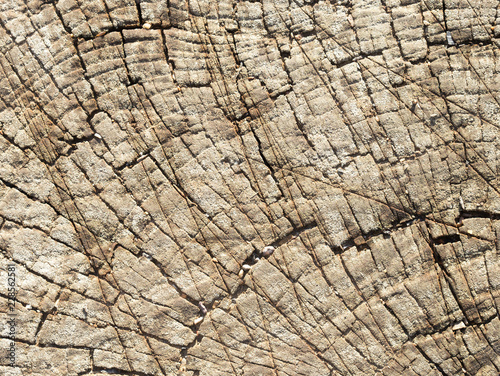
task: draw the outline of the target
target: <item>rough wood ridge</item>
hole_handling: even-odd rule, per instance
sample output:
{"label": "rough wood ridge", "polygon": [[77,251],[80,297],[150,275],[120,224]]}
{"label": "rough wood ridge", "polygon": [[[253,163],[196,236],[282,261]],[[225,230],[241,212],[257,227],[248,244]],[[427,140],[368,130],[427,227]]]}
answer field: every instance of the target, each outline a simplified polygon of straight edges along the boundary
{"label": "rough wood ridge", "polygon": [[[500,368],[500,242],[500,111],[499,0],[362,0],[340,1],[272,0],[253,1],[225,0],[0,0],[0,350],[0,375],[276,375],[498,375]],[[15,364],[9,364],[8,265],[14,267],[17,292]]]}

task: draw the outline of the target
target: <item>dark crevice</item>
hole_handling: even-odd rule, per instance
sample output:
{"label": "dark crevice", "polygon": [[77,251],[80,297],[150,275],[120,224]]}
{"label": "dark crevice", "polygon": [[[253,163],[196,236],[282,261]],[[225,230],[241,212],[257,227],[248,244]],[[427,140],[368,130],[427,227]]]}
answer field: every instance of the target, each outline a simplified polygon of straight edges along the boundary
{"label": "dark crevice", "polygon": [[231,296],[232,301],[235,302],[238,297],[242,294],[246,292],[249,288],[249,287],[247,284],[243,283],[238,286],[238,287],[235,291]]}
{"label": "dark crevice", "polygon": [[[115,374],[131,376],[150,376],[154,374],[152,373],[147,373],[136,371],[129,371],[119,368],[94,367],[93,367],[93,373],[100,373],[98,372],[109,374]],[[89,372],[87,372],[82,373],[85,374]]]}
{"label": "dark crevice", "polygon": [[42,316],[38,324],[37,328],[35,332],[34,337],[38,343],[38,338],[37,338],[40,331],[47,318],[49,314],[49,312],[44,312],[43,311]]}
{"label": "dark crevice", "polygon": [[296,238],[306,231],[310,230],[317,227],[317,223],[318,222],[314,221],[313,222],[304,224],[304,226],[296,228],[294,228],[291,232],[287,234],[283,237],[277,240],[270,245],[277,248],[277,247],[281,246],[286,243],[287,243],[291,240]]}
{"label": "dark crevice", "polygon": [[347,249],[352,247],[356,247],[358,251],[365,249],[369,249],[369,241],[373,238],[381,235],[385,238],[391,238],[391,233],[410,226],[417,223],[423,222],[427,219],[425,215],[419,215],[407,220],[403,221],[397,220],[394,221],[391,227],[387,228],[381,228],[374,230],[368,232],[362,235],[344,240],[341,244],[341,246],[333,249],[336,254],[341,254]]}
{"label": "dark crevice", "polygon": [[170,276],[166,274],[164,270],[164,266],[156,259],[150,255],[148,254],[143,253],[144,256],[153,263],[154,263],[157,268],[166,279],[170,286],[171,286],[175,289],[179,296],[181,296],[190,303],[196,306],[198,305],[199,301],[190,297],[189,295],[184,294],[182,290],[172,281]]}
{"label": "dark crevice", "polygon": [[484,210],[462,210],[461,213],[462,218],[466,219],[467,218],[488,218],[492,220],[500,220],[500,213],[486,211]]}
{"label": "dark crevice", "polygon": [[139,23],[139,25],[143,25],[143,19],[140,4],[141,6],[141,0],[135,0],[137,12]]}
{"label": "dark crevice", "polygon": [[389,6],[388,8],[385,0],[381,0],[382,7],[383,7],[390,20],[389,23],[390,24],[392,37],[396,42],[399,50],[400,56],[405,56],[402,48],[400,38],[397,37],[397,34],[394,25],[394,18],[392,14],[392,10]]}
{"label": "dark crevice", "polygon": [[140,25],[142,24],[137,24],[123,25],[119,27],[111,26],[106,28],[99,33],[95,35],[90,37],[84,36],[79,36],[73,39],[78,40],[89,41],[104,37],[108,34],[115,32],[121,33],[125,30],[167,30],[175,27],[169,26],[156,25],[152,24],[148,29],[146,29]]}
{"label": "dark crevice", "polygon": [[[262,144],[253,127],[250,124],[250,129],[253,134],[258,146],[258,152],[262,161],[262,163],[266,166],[269,171],[269,173],[275,182],[277,187],[282,187],[279,183],[279,181],[274,174],[274,169],[272,165],[267,159],[264,155]],[[286,197],[283,192],[282,193],[281,191],[282,197]]]}
{"label": "dark crevice", "polygon": [[493,221],[494,220],[500,220],[500,213],[485,211],[487,210],[464,210],[461,204],[460,207],[460,214],[455,218],[456,226],[459,227],[463,226],[463,221],[464,219],[475,218],[487,218]]}
{"label": "dark crevice", "polygon": [[451,243],[455,243],[460,241],[460,234],[451,234],[447,235],[443,235],[432,239],[433,244],[438,245],[442,245]]}
{"label": "dark crevice", "polygon": [[205,83],[198,82],[200,83],[194,82],[190,82],[192,83],[185,83],[180,86],[180,88],[209,88],[211,87],[211,83],[203,84]]}
{"label": "dark crevice", "polygon": [[[315,150],[314,144],[313,143],[308,136],[308,135],[305,129],[304,125],[297,116],[290,103],[287,97],[287,101],[290,106],[291,111],[293,115],[298,128],[301,132],[309,147],[313,150]],[[291,88],[290,91],[294,91]]]}
{"label": "dark crevice", "polygon": [[428,364],[433,365],[437,370],[437,371],[441,373],[441,375],[447,375],[448,373],[444,371],[444,370],[440,365],[436,363],[425,353],[424,349],[421,349],[419,345],[417,344],[415,344],[415,346],[423,357],[427,360]]}
{"label": "dark crevice", "polygon": [[[464,306],[462,301],[456,288],[455,283],[448,272],[448,269],[444,261],[436,247],[435,240],[430,239],[430,245],[434,261],[439,267],[439,269],[443,274],[449,289],[462,314],[465,319],[466,325],[469,321],[468,320],[467,310]],[[445,240],[450,236],[454,235],[446,235],[438,238],[445,238]],[[446,244],[445,242],[441,244]],[[452,242],[448,242],[448,244]]]}
{"label": "dark crevice", "polygon": [[87,117],[86,121],[89,125],[90,126],[93,121],[94,117],[98,114],[102,112],[104,112],[100,109],[94,109]]}
{"label": "dark crevice", "polygon": [[121,40],[121,46],[123,53],[123,59],[122,59],[125,70],[127,76],[128,84],[125,86],[129,86],[137,84],[140,80],[137,78],[133,78],[131,75],[127,62],[127,54],[125,48],[125,37],[122,30],[120,30]]}

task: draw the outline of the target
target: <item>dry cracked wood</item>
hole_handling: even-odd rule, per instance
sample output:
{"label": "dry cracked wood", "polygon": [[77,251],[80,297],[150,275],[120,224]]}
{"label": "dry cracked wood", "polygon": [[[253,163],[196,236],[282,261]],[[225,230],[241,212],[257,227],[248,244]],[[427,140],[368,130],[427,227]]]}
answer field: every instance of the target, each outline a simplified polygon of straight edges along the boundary
{"label": "dry cracked wood", "polygon": [[[111,373],[133,375],[498,375],[500,368],[500,242],[500,105],[498,1],[486,0],[217,1],[213,0],[12,0],[0,2],[0,300],[2,327],[0,373],[8,375],[83,375]],[[14,265],[17,283],[15,365],[4,355],[9,347],[7,265]],[[274,247],[272,254],[260,254],[266,245]]]}

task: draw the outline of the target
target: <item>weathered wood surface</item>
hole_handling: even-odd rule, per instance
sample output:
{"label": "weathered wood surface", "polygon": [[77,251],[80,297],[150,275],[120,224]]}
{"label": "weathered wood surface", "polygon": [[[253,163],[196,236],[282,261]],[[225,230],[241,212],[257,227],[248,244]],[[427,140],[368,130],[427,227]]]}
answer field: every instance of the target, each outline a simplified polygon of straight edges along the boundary
{"label": "weathered wood surface", "polygon": [[[15,264],[18,293],[15,367],[2,355],[0,373],[8,375],[83,375],[111,373],[129,375],[498,375],[500,367],[499,264],[500,198],[499,163],[500,125],[498,1],[442,0],[263,1],[153,0],[4,0],[0,4],[0,212],[2,354],[8,349],[6,264]],[[266,245],[276,249],[268,258],[259,254]]]}

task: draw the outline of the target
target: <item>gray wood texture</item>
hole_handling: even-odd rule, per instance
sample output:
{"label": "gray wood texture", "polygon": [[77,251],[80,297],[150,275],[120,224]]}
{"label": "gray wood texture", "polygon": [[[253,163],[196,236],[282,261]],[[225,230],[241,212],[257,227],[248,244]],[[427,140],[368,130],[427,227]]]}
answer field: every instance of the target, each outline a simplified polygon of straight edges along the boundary
{"label": "gray wood texture", "polygon": [[7,265],[16,266],[16,365],[1,355],[0,374],[11,375],[284,375],[498,375],[500,370],[499,267],[500,198],[500,104],[498,0],[217,1],[213,0],[2,0],[0,4],[0,308],[2,354],[9,348]]}

